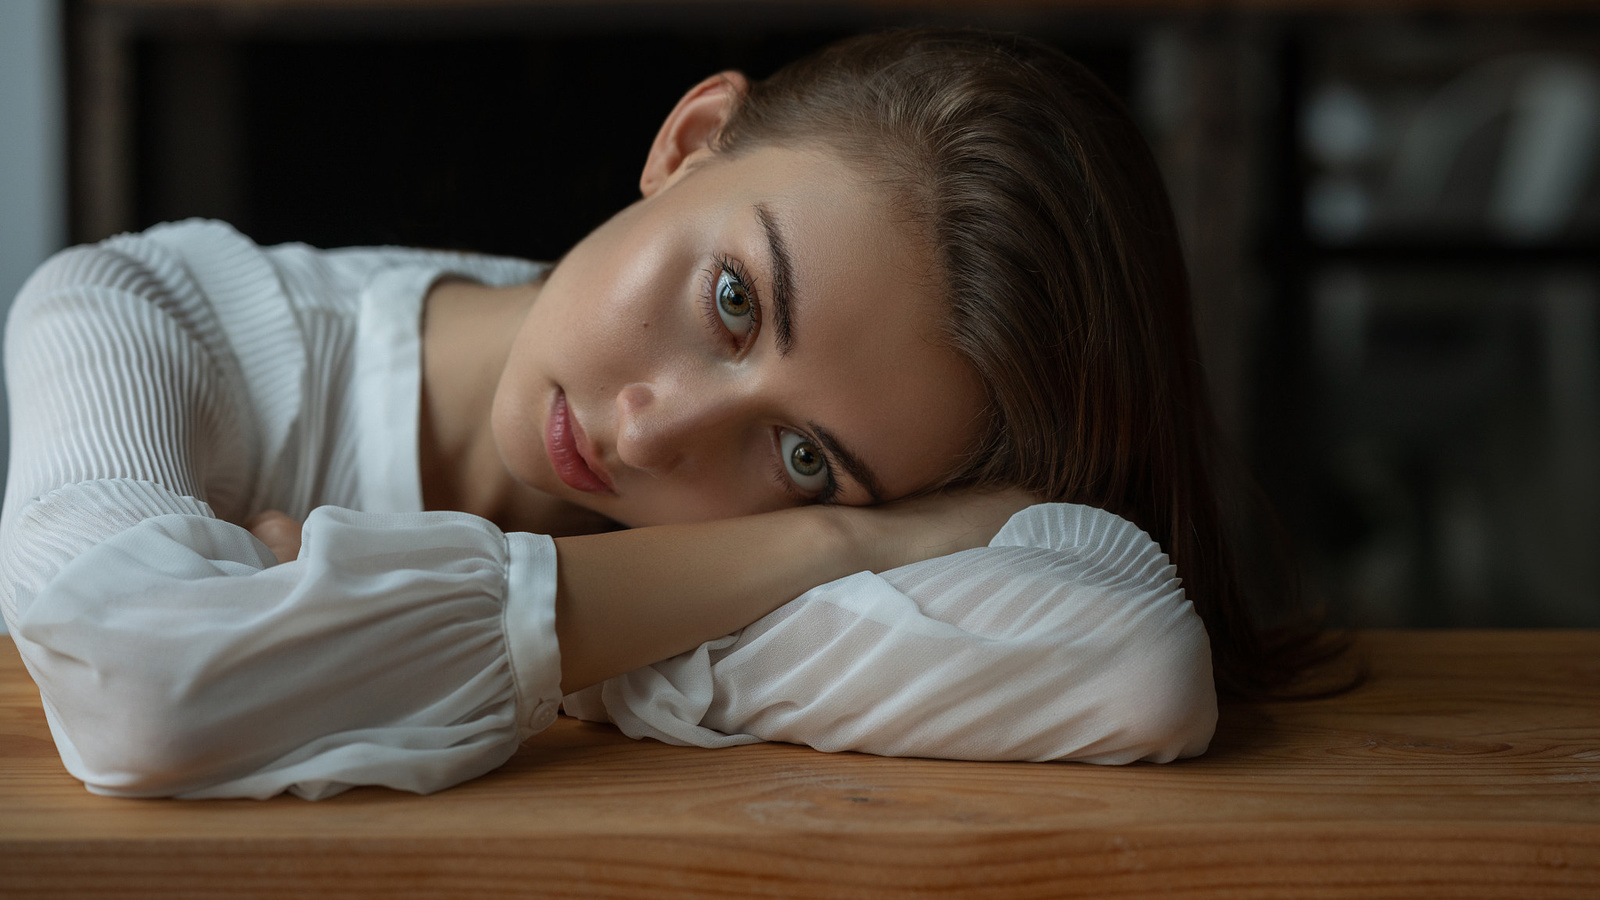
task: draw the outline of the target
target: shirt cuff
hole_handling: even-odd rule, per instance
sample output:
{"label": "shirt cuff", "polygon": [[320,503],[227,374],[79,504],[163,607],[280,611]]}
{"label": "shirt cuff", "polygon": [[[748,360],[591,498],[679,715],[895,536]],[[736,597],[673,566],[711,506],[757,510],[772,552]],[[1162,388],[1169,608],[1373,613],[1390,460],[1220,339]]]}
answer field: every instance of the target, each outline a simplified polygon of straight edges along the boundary
{"label": "shirt cuff", "polygon": [[553,539],[546,535],[517,532],[506,534],[508,561],[506,574],[507,592],[503,615],[507,649],[517,694],[516,715],[519,743],[546,728],[555,720],[561,699],[560,683],[561,675],[560,653],[555,628],[555,610],[557,559]]}

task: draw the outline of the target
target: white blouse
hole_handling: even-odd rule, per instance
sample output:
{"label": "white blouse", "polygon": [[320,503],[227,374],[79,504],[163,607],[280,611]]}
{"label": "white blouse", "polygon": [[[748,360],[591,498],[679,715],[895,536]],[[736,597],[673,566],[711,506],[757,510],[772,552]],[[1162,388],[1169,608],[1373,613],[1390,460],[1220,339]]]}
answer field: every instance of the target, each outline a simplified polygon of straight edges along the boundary
{"label": "white blouse", "polygon": [[[554,621],[556,547],[548,536],[504,532],[475,515],[423,511],[417,457],[421,305],[432,283],[448,274],[502,286],[538,277],[544,266],[516,259],[384,247],[321,251],[297,243],[261,249],[221,222],[188,221],[58,253],[27,282],[11,312],[5,347],[13,442],[0,536],[0,608],[39,691],[64,765],[93,792],[118,796],[267,797],[283,791],[318,799],[364,783],[429,793],[495,769],[558,712],[615,723],[628,735],[707,747],[780,739],[824,749],[969,759],[1163,761],[1204,752],[1217,717],[1207,638],[1164,553],[1133,525],[1104,511],[1064,504],[1037,505],[1015,516],[987,548],[821,585],[738,633],[563,698]],[[282,565],[238,523],[274,507],[305,521],[300,558]]]}

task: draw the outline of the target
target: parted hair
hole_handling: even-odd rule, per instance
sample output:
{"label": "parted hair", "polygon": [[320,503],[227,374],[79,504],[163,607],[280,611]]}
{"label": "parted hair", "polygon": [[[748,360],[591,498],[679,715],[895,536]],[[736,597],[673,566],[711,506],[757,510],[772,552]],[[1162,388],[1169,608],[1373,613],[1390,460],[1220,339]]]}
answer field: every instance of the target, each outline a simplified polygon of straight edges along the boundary
{"label": "parted hair", "polygon": [[884,188],[907,225],[931,242],[942,270],[934,275],[948,308],[942,338],[973,366],[988,391],[984,439],[941,486],[1021,487],[1044,499],[1102,507],[1139,525],[1167,551],[1209,633],[1218,691],[1237,696],[1270,696],[1293,676],[1315,639],[1302,628],[1291,638],[1272,637],[1257,624],[1256,604],[1242,583],[1234,530],[1221,512],[1219,442],[1195,334],[1187,275],[1171,205],[1151,151],[1126,108],[1100,80],[1065,54],[1029,38],[972,31],[917,29],[865,35],[834,44],[748,87],[713,144],[721,154],[737,155],[760,146],[825,146]]}

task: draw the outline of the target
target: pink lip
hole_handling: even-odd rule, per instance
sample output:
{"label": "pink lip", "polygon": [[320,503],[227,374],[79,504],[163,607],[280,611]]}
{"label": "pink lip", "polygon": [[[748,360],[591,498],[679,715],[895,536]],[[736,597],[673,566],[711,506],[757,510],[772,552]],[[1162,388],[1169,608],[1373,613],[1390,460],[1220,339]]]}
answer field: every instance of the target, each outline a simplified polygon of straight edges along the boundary
{"label": "pink lip", "polygon": [[585,452],[588,442],[578,422],[571,416],[564,392],[558,388],[547,422],[545,434],[546,448],[556,473],[563,482],[574,489],[591,493],[615,493],[602,467],[595,463],[592,448]]}

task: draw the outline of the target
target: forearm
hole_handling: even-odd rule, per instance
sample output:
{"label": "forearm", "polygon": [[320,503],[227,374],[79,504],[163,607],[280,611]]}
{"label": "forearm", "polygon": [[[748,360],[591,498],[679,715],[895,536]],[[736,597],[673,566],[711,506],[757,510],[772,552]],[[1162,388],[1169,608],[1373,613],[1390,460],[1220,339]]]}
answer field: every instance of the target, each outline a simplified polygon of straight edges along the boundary
{"label": "forearm", "polygon": [[814,587],[859,571],[881,571],[987,544],[1012,514],[1033,502],[1021,491],[940,494],[868,508],[810,506],[729,520],[648,528],[557,539],[558,569],[556,628],[561,652],[562,688],[566,694],[641,666],[662,660],[744,627]]}
{"label": "forearm", "polygon": [[[665,659],[742,628],[816,586],[862,570],[876,572],[986,544],[1010,516],[1032,501],[1019,491],[981,494],[937,495],[872,508],[802,507],[740,518],[557,538],[556,630],[560,650],[563,693],[570,693],[629,670]],[[300,525],[279,512],[269,510],[247,524],[282,562],[296,558],[300,549]]]}
{"label": "forearm", "polygon": [[[1216,711],[1207,636],[1161,548],[1134,525],[1102,510],[1064,504],[1034,507],[1008,527],[1004,545],[817,587],[798,603],[764,617],[714,652],[688,653],[622,676],[618,691],[588,691],[566,704],[569,715],[615,722],[630,735],[710,747],[757,738],[882,755],[977,759],[1075,759],[1103,763],[1162,761],[1201,753],[1213,733]],[[684,703],[654,703],[663,681],[682,690]]]}
{"label": "forearm", "polygon": [[846,525],[845,511],[808,507],[728,520],[654,527],[557,539],[558,567],[556,626],[561,655],[563,692],[571,692],[632,669],[664,659],[741,628],[815,586],[869,567],[878,562]]}

